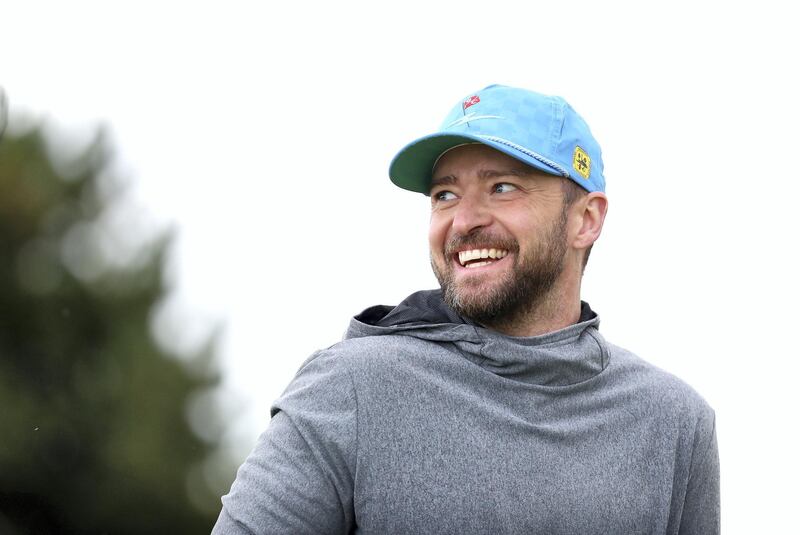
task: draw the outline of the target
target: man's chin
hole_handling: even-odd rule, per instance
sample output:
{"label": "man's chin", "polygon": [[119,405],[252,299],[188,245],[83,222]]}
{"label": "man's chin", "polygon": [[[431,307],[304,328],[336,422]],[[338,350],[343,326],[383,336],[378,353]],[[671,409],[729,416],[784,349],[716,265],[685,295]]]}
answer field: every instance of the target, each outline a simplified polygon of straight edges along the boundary
{"label": "man's chin", "polygon": [[461,280],[448,288],[444,288],[444,295],[448,305],[461,315],[474,319],[493,315],[504,308],[503,285],[496,281],[474,280]]}
{"label": "man's chin", "polygon": [[500,291],[511,282],[506,273],[500,272],[494,272],[490,273],[482,270],[472,273],[463,269],[458,272],[452,274],[450,278],[452,284],[454,288],[459,294],[463,294],[466,299],[468,295],[475,299],[485,298]]}
{"label": "man's chin", "polygon": [[450,308],[460,315],[482,323],[487,317],[491,317],[506,308],[508,287],[511,282],[508,277],[498,273],[488,273],[484,270],[477,270],[473,273],[463,269],[452,269],[445,272],[436,270],[434,265],[434,271],[440,283],[445,301]]}

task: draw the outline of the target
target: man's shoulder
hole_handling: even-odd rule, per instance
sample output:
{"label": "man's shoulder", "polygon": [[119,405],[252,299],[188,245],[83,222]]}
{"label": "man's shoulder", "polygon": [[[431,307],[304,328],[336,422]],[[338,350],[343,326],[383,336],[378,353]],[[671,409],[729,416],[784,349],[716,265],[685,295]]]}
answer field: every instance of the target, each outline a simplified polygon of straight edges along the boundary
{"label": "man's shoulder", "polygon": [[326,348],[315,351],[299,367],[295,375],[284,392],[274,403],[272,409],[273,416],[279,410],[295,413],[306,410],[311,407],[323,408],[332,406],[355,407],[356,395],[361,386],[369,383],[363,377],[370,374],[370,369],[376,367],[371,363],[379,356],[386,353],[378,351],[382,344],[370,339],[375,337],[362,337],[353,339],[346,339]]}
{"label": "man's shoulder", "polygon": [[608,343],[611,367],[616,387],[639,398],[643,409],[658,412],[685,416],[689,414],[701,419],[713,419],[713,410],[705,399],[697,390],[684,380],[672,373],[655,365],[627,349]]}
{"label": "man's shoulder", "polygon": [[330,403],[337,403],[354,405],[357,398],[366,394],[379,392],[390,384],[406,384],[419,374],[421,360],[437,358],[437,351],[421,351],[412,347],[423,342],[407,336],[389,334],[384,336],[369,336],[346,339],[327,348],[316,351],[303,362],[284,393],[273,405],[273,415],[278,410],[296,409],[301,405],[323,406]]}
{"label": "man's shoulder", "polygon": [[364,336],[345,339],[324,349],[318,350],[306,360],[303,366],[313,362],[343,369],[347,369],[357,372],[368,368],[385,366],[400,361],[407,361],[409,357],[427,355],[439,344],[433,341],[420,339],[398,333],[380,335]]}

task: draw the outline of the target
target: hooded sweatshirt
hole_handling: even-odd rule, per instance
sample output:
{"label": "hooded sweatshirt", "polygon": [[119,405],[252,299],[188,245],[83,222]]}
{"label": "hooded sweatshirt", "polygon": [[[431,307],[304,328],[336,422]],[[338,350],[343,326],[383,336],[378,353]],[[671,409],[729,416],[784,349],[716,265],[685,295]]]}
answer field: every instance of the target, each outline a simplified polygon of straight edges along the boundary
{"label": "hooded sweatshirt", "polygon": [[536,337],[509,337],[462,319],[443,303],[440,290],[415,293],[396,307],[374,306],[353,319],[342,342],[312,355],[271,409],[272,421],[241,468],[229,494],[223,497],[223,509],[213,533],[516,534],[714,534],[719,532],[719,470],[713,411],[699,395],[682,381],[603,339],[598,330],[599,318],[584,302],[579,323]]}

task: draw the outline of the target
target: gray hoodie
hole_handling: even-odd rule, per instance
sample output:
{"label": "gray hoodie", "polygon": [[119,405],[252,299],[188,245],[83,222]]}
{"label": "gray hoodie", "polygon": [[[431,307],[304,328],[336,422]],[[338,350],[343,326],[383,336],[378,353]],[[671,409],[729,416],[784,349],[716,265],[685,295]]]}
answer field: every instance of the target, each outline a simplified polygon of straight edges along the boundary
{"label": "gray hoodie", "polygon": [[713,411],[697,393],[680,380],[604,340],[598,331],[599,318],[584,302],[579,323],[539,337],[509,337],[470,323],[444,305],[439,290],[414,294],[396,308],[372,307],[352,320],[344,341],[309,357],[272,409],[272,421],[239,471],[229,494],[223,497],[223,509],[213,533],[242,533],[633,534],[714,534],[719,532],[719,470]]}

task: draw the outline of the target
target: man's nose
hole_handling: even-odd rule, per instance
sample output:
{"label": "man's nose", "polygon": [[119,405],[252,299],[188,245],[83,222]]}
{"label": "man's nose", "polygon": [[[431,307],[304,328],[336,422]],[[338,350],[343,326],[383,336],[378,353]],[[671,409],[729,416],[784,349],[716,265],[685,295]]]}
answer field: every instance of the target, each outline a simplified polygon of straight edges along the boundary
{"label": "man's nose", "polygon": [[452,230],[459,235],[465,236],[481,228],[489,226],[492,221],[492,214],[485,200],[478,195],[469,194],[462,197],[455,208],[456,210],[452,225]]}

